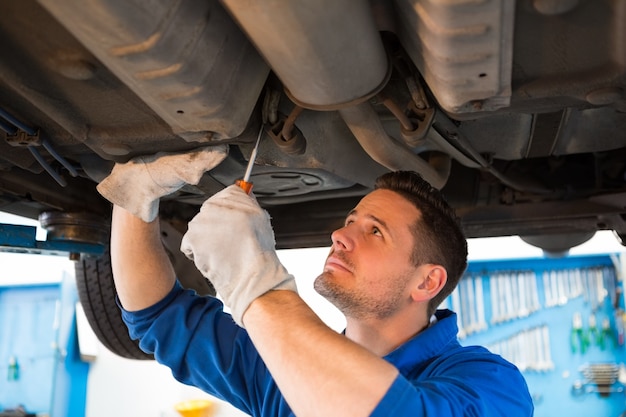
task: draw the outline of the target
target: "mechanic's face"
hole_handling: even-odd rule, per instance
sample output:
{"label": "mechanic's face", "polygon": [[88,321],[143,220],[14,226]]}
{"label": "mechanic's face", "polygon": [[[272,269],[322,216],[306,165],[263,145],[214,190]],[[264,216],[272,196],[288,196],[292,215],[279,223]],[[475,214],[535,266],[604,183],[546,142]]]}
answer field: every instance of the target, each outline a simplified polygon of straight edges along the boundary
{"label": "mechanic's face", "polygon": [[388,317],[410,302],[410,286],[418,268],[410,262],[414,244],[414,238],[410,229],[420,214],[418,209],[404,198],[393,191],[380,189],[373,192],[364,197],[346,218],[345,226],[332,233],[332,247],[324,267],[324,271],[315,281],[315,290],[333,303],[348,317],[359,318],[371,317],[380,319]]}

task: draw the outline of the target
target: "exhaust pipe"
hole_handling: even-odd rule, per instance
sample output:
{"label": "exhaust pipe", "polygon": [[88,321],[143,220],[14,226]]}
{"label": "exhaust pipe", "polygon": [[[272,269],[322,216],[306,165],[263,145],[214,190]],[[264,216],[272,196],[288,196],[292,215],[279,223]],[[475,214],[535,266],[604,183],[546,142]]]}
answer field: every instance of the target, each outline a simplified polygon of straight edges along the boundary
{"label": "exhaust pipe", "polygon": [[386,83],[388,76],[388,60],[368,1],[306,0],[222,0],[223,4],[251,39],[287,89],[286,93],[294,103],[301,107],[314,110],[334,110],[365,101],[377,93]]}
{"label": "exhaust pipe", "polygon": [[321,111],[337,110],[361,146],[373,160],[390,170],[412,170],[418,172],[434,187],[441,188],[445,185],[450,171],[450,158],[445,156],[436,162],[439,168],[434,167],[405,146],[390,138],[384,129],[377,114],[367,100],[380,92],[387,82],[391,72],[386,53],[372,14],[369,1],[307,0],[221,0],[224,5],[237,21],[286,87],[286,94],[299,107]]}
{"label": "exhaust pipe", "polygon": [[440,189],[446,184],[451,168],[451,160],[449,156],[443,154],[432,164],[415,154],[406,146],[390,137],[384,129],[376,112],[369,103],[362,103],[355,106],[339,110],[341,116],[361,146],[376,162],[393,171],[398,170],[411,170],[417,172],[435,188]]}

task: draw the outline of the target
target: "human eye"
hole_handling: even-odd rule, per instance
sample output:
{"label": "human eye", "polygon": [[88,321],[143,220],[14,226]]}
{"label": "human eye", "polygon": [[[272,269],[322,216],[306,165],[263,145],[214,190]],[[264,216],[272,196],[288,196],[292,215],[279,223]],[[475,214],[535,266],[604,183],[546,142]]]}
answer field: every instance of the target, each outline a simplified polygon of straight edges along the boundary
{"label": "human eye", "polygon": [[380,229],[377,226],[373,226],[372,229],[372,234],[383,237],[382,236],[382,233]]}

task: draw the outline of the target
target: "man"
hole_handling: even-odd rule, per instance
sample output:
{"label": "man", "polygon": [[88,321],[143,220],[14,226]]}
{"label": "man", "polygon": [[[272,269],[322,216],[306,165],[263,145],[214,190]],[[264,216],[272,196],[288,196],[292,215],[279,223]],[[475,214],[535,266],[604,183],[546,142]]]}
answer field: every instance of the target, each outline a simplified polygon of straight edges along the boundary
{"label": "man", "polygon": [[[190,161],[203,160],[195,155],[180,163],[159,165],[165,157],[157,157],[141,165],[118,166],[98,189],[114,203],[111,244],[113,271],[123,315],[132,336],[139,339],[141,347],[171,368],[176,379],[204,390],[255,416],[532,416],[533,408],[525,381],[516,367],[480,347],[461,347],[457,340],[456,316],[448,310],[434,312],[437,306],[455,287],[466,266],[466,242],[452,211],[438,193],[415,173],[399,172],[383,175],[373,190],[349,213],[344,226],[332,234],[332,246],[322,272],[315,282],[315,289],[334,303],[346,316],[347,324],[344,335],[329,329],[298,296],[293,278],[277,260],[270,220],[254,199],[232,185],[207,200],[191,223],[180,247],[214,285],[233,315],[222,312],[222,303],[213,297],[200,297],[181,288],[161,244],[155,206],[159,197],[186,182],[198,181],[199,175],[173,173],[171,167],[188,166]],[[165,178],[168,186],[159,181],[159,192],[137,198],[127,189],[154,189],[143,179]],[[209,169],[221,161],[220,151],[208,149],[198,154],[209,155],[198,170]]]}

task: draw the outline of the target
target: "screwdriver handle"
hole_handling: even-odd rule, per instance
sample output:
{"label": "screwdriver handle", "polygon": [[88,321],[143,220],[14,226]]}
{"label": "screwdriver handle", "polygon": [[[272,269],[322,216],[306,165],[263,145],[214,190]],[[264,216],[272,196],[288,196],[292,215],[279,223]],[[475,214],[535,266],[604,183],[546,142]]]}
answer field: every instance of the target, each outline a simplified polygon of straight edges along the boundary
{"label": "screwdriver handle", "polygon": [[246,192],[246,194],[250,194],[250,191],[251,193],[253,187],[253,183],[242,179],[239,179],[235,181],[235,184]]}

